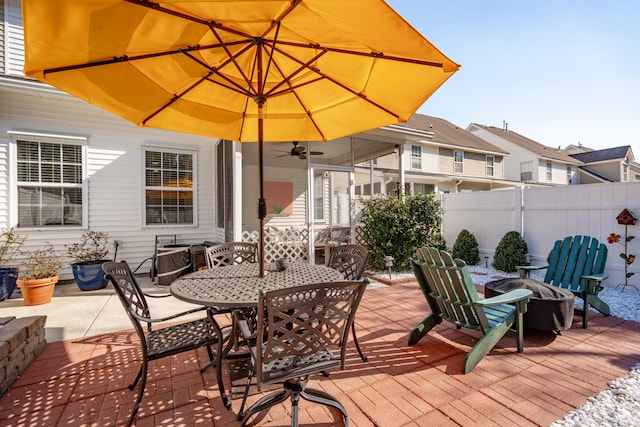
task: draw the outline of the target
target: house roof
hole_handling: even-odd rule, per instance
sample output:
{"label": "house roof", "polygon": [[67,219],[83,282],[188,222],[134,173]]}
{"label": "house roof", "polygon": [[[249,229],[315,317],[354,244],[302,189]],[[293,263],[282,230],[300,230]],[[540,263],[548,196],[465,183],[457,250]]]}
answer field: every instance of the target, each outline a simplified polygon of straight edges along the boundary
{"label": "house roof", "polygon": [[594,151],[594,149],[583,145],[579,142],[576,146],[575,144],[570,144],[565,147],[563,150],[569,154],[574,154],[581,153],[589,151]]}
{"label": "house roof", "polygon": [[473,123],[469,126],[474,126],[478,128],[483,129],[493,134],[540,156],[541,157],[566,163],[578,165],[582,164],[581,161],[570,156],[565,152],[558,148],[554,148],[546,146],[513,131],[495,127]]}
{"label": "house roof", "polygon": [[585,163],[590,163],[607,161],[620,160],[624,160],[627,156],[628,152],[632,148],[628,145],[624,146],[592,151],[581,153],[571,154],[570,156]]}
{"label": "house roof", "polygon": [[614,182],[612,179],[608,178],[590,170],[583,167],[579,167],[581,168],[578,168],[579,173],[587,175],[593,178],[594,179],[604,183],[607,183]]}
{"label": "house roof", "polygon": [[420,114],[413,114],[407,122],[403,123],[398,123],[396,126],[433,133],[432,141],[438,144],[450,146],[453,148],[461,148],[473,151],[487,152],[505,155],[510,153],[482,139],[460,127],[443,119]]}

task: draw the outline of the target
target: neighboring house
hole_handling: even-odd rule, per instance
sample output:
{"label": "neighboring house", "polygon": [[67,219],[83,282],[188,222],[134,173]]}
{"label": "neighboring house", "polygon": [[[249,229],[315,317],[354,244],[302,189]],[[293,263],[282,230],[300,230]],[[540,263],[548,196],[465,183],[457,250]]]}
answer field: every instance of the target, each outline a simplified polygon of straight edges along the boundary
{"label": "neighboring house", "polygon": [[412,193],[475,191],[511,187],[519,183],[505,179],[504,170],[505,157],[509,155],[507,151],[492,144],[443,119],[415,113],[407,122],[386,127],[378,131],[392,131],[405,140],[392,155],[379,158],[374,167],[381,175],[385,183],[386,193],[391,193],[402,187]]}
{"label": "neighboring house", "polygon": [[571,144],[567,145],[564,149],[565,152],[570,155],[587,152],[590,151],[594,151],[594,149],[587,147],[583,146],[579,141],[577,145],[573,144]]}
{"label": "neighboring house", "polygon": [[640,164],[636,163],[631,146],[623,146],[599,150],[592,150],[571,154],[569,155],[585,164],[579,168],[579,184],[615,182],[629,182],[640,180]]}
{"label": "neighboring house", "polygon": [[546,146],[508,129],[505,123],[502,129],[473,123],[467,127],[467,131],[490,143],[495,145],[510,153],[504,165],[505,179],[520,182],[527,185],[548,186],[579,184],[578,168],[583,165],[581,161],[570,156],[563,150]]}

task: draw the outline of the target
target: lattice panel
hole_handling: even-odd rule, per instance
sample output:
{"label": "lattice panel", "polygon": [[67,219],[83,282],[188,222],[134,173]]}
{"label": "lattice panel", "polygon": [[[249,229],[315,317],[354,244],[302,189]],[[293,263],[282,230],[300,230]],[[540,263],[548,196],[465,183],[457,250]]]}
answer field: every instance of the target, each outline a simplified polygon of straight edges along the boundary
{"label": "lattice panel", "polygon": [[[278,258],[287,258],[294,261],[307,261],[309,258],[308,248],[309,236],[307,229],[277,229],[273,227],[269,227],[265,229],[265,262],[273,262]],[[259,243],[259,231],[243,231],[243,241]]]}

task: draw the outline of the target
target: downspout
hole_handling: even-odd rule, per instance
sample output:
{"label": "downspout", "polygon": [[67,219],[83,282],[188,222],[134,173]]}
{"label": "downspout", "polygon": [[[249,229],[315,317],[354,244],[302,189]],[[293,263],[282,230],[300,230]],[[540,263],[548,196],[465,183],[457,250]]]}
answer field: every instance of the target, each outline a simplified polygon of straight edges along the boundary
{"label": "downspout", "polygon": [[399,180],[398,197],[404,194],[405,188],[405,180],[404,157],[404,144],[397,145],[398,151],[398,162]]}
{"label": "downspout", "polygon": [[[315,169],[311,168],[310,163],[310,155],[306,158],[307,176],[307,197],[306,201],[307,223],[308,236],[307,249],[309,256],[309,263],[315,263],[315,247],[314,243],[315,237],[315,227],[314,208],[313,203],[315,195],[314,194],[314,175]],[[307,150],[309,150],[308,144],[306,144]],[[323,182],[323,189],[324,187],[324,180]]]}
{"label": "downspout", "polygon": [[455,191],[455,193],[458,193],[459,191],[458,186],[459,188],[459,186],[463,181],[464,180],[460,180],[456,181],[454,185]]}

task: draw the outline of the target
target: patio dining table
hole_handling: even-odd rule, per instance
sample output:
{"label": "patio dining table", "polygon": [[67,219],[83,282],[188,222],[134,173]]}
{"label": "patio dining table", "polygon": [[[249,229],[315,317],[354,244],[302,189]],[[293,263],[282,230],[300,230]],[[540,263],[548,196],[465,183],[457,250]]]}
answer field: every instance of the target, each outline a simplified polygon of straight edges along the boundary
{"label": "patio dining table", "polygon": [[[247,263],[207,269],[194,272],[181,277],[174,281],[170,287],[171,294],[180,300],[208,307],[209,318],[219,336],[223,336],[222,329],[215,319],[214,314],[228,313],[236,309],[253,309],[257,308],[260,290],[268,291],[314,283],[344,281],[344,276],[336,270],[325,266],[311,264],[303,262],[291,262],[284,271],[277,271],[274,264],[267,265],[265,276],[260,278],[260,267],[258,263]],[[230,409],[231,403],[227,397],[222,378],[222,359],[226,357],[232,347],[229,343],[225,348],[222,338],[218,345],[216,363],[219,390],[225,406]]]}

